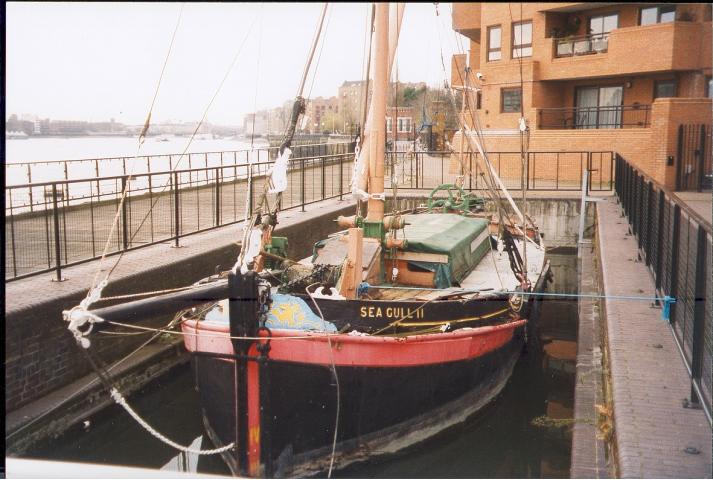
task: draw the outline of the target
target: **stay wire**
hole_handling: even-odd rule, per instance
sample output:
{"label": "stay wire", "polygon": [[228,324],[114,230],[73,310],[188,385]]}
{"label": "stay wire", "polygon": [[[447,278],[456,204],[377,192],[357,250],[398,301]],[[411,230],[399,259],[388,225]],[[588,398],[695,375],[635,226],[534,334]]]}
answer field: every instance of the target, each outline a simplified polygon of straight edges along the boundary
{"label": "stay wire", "polygon": [[[215,99],[219,93],[232,70],[258,18],[257,15],[253,20],[227,70],[224,76],[206,108],[199,122],[195,128],[186,146],[180,155],[176,163],[170,171],[170,173],[175,172],[188,150],[198,131],[202,125]],[[157,196],[146,213],[136,229],[130,238],[130,243],[139,232],[146,221],[149,217],[151,212],[161,197]],[[123,250],[118,256],[116,261],[106,276],[107,280],[117,267],[127,250]],[[164,192],[171,181],[170,177],[169,180],[160,188],[159,193]],[[174,188],[178,189],[178,184]]]}
{"label": "stay wire", "polygon": [[[176,24],[170,41],[169,46],[154,93],[143,128],[139,136],[137,150],[135,156],[137,158],[140,151],[149,128],[152,113],[162,82],[166,67],[168,63],[178,29],[180,25],[185,4],[182,4]],[[88,295],[97,287],[102,265],[108,253],[113,234],[118,224],[119,220],[129,189],[135,166],[135,162],[132,162],[130,171],[126,182],[122,191],[121,198],[101,256],[93,279],[90,287]],[[105,276],[105,281],[108,281],[111,271]]]}

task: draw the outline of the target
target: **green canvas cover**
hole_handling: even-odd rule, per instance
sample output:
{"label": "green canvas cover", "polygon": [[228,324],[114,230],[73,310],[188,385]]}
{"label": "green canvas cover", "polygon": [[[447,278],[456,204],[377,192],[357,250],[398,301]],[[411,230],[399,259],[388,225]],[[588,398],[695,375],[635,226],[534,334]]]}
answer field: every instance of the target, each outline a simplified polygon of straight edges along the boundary
{"label": "green canvas cover", "polygon": [[489,249],[488,220],[480,218],[465,217],[456,214],[428,213],[429,214],[405,215],[406,224],[404,232],[408,245],[405,251],[441,254],[448,254],[448,264],[443,264],[424,262],[410,262],[420,267],[439,273],[436,277],[436,288],[443,288],[452,286],[452,282],[460,282],[477,264]]}

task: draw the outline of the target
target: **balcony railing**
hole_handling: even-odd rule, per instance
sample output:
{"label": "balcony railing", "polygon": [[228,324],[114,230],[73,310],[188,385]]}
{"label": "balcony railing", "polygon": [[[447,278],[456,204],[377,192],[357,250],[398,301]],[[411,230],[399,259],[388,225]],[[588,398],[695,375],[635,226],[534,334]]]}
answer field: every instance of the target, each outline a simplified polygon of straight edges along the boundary
{"label": "balcony railing", "polygon": [[646,128],[650,126],[650,105],[621,105],[623,106],[597,107],[553,108],[538,109],[538,129],[610,129],[633,128]]}
{"label": "balcony railing", "polygon": [[555,38],[555,58],[565,57],[569,57],[577,55],[584,55],[602,53],[606,53],[608,46],[608,33],[602,33],[578,37],[566,38]]}

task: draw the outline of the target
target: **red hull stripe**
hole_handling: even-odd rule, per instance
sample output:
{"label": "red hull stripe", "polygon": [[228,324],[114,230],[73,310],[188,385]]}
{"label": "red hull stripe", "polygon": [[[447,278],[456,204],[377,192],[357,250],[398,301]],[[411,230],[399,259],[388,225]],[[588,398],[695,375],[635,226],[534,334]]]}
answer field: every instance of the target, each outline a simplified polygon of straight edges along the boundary
{"label": "red hull stripe", "polygon": [[[515,329],[524,325],[527,320],[520,320],[501,325],[459,329],[453,332],[397,337],[339,334],[330,334],[328,339],[324,333],[304,332],[293,330],[272,330],[273,339],[269,356],[271,360],[311,364],[347,366],[384,367],[409,367],[459,361],[478,357],[501,347],[511,340]],[[197,351],[221,354],[234,354],[229,335],[229,326],[203,322],[187,321],[182,324],[186,348],[190,351]],[[288,338],[297,336],[310,338]],[[331,340],[332,349],[328,348]]]}

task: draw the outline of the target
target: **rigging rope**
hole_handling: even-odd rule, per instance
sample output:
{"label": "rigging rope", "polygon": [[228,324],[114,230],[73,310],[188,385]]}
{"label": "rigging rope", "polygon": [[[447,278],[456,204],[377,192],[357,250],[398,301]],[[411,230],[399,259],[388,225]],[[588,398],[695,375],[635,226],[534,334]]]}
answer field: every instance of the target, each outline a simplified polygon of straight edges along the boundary
{"label": "rigging rope", "polygon": [[[132,162],[130,171],[122,192],[120,201],[108,235],[90,287],[85,300],[90,303],[90,299],[96,296],[95,291],[98,290],[100,296],[102,287],[106,284],[113,268],[105,277],[103,281],[99,283],[99,276],[101,272],[101,267],[108,253],[112,236],[118,224],[124,203],[127,196],[129,187],[135,166],[135,162]],[[179,28],[185,4],[182,4],[176,24],[170,41],[169,46],[155,90],[143,128],[139,136],[135,157],[137,157],[140,151],[149,128],[152,111],[160,88],[165,71],[173,46],[176,34]]]}
{"label": "rigging rope", "polygon": [[327,478],[331,478],[335,457],[339,423],[341,398],[340,384],[335,362],[330,333],[327,328],[326,321],[320,307],[319,306],[309,289],[311,287],[320,283],[318,282],[306,287],[305,290],[310,297],[321,318],[326,335],[329,348],[331,368],[335,379],[336,389],[336,404],[335,423],[329,469],[328,470]]}
{"label": "rigging rope", "polygon": [[[187,144],[176,163],[170,171],[171,174],[175,171],[187,152],[198,131],[202,125],[215,99],[222,88],[233,68],[257,19],[257,15],[253,20],[226,73],[205,110],[202,117],[190,137]],[[130,238],[130,243],[136,237],[158,201],[161,197],[158,194],[136,229]],[[107,274],[106,279],[108,281],[109,276],[113,273],[126,252],[124,249],[118,256],[117,260]],[[173,180],[169,174],[169,178],[159,191],[161,194],[166,188]],[[175,185],[176,190],[179,185]]]}

